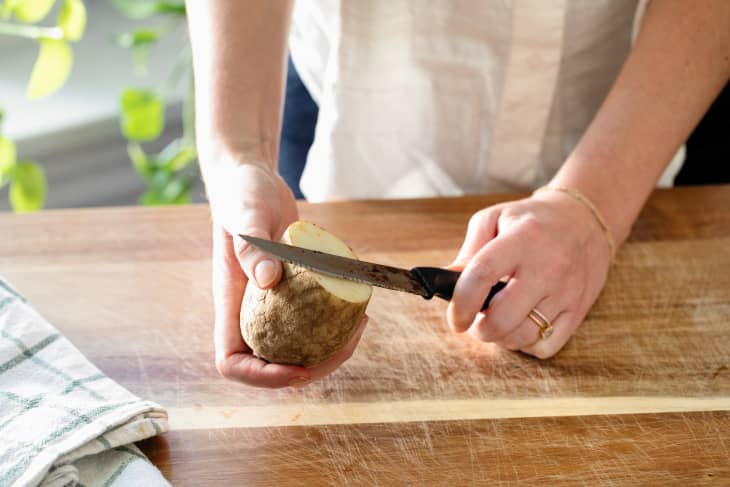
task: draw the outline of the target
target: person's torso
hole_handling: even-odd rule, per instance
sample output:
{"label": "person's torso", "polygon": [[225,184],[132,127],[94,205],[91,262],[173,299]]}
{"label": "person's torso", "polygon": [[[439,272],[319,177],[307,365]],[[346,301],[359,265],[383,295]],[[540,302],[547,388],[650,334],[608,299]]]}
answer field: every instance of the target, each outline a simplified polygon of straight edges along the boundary
{"label": "person's torso", "polygon": [[530,189],[546,182],[565,160],[603,101],[628,52],[637,0],[544,0],[423,2],[419,0],[331,0],[296,3],[289,48],[300,76],[319,105],[319,120],[301,184],[307,198],[316,201],[342,198],[415,197]]}

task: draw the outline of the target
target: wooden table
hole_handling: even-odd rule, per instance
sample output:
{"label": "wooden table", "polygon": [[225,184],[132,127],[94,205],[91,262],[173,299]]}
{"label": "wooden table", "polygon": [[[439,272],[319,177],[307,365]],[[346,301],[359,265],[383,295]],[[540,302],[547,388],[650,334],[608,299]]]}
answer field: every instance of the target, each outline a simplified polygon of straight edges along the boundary
{"label": "wooden table", "polygon": [[[213,365],[209,221],[207,207],[91,209],[43,212],[25,216],[0,216],[0,272],[107,374],[137,394],[169,407],[172,431],[141,446],[174,485],[489,485],[519,481],[529,484],[728,484],[730,480],[730,186],[659,191],[653,195],[621,252],[604,291],[582,328],[558,357],[544,362],[450,333],[444,320],[445,303],[377,289],[369,307],[371,322],[353,359],[329,378],[300,390],[258,390],[220,379]],[[470,213],[505,197],[470,197],[454,199],[338,203],[300,206],[302,216],[344,237],[362,258],[400,266],[445,265],[456,254]]]}

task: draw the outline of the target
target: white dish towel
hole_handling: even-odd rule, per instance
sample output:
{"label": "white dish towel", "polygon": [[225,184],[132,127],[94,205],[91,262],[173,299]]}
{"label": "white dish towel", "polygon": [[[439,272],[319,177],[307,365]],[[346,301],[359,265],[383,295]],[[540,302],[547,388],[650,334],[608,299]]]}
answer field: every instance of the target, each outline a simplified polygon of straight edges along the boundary
{"label": "white dish towel", "polygon": [[32,308],[21,295],[0,278],[0,486],[86,487],[101,486],[169,486],[159,471],[133,443],[168,431],[167,412],[157,403],[140,399],[104,375],[49,323]]}

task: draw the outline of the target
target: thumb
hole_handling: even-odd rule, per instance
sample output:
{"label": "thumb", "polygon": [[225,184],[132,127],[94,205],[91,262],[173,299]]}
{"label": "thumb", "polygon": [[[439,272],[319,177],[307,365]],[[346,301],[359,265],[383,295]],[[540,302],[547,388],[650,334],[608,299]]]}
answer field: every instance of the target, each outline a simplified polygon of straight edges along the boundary
{"label": "thumb", "polygon": [[264,239],[271,240],[275,234],[274,228],[276,224],[270,216],[270,211],[253,208],[245,209],[240,212],[236,222],[227,226],[233,237],[233,245],[236,257],[241,267],[248,279],[253,281],[258,287],[263,289],[270,288],[276,285],[282,276],[282,267],[280,262],[243,239],[239,235],[246,235]]}
{"label": "thumb", "polygon": [[[234,247],[237,258],[244,272],[250,280],[256,283],[258,287],[264,289],[274,287],[279,281],[282,274],[282,268],[281,263],[272,257],[236,235],[234,238]],[[271,233],[255,230],[251,230],[246,233],[246,235],[269,240],[271,239]]]}

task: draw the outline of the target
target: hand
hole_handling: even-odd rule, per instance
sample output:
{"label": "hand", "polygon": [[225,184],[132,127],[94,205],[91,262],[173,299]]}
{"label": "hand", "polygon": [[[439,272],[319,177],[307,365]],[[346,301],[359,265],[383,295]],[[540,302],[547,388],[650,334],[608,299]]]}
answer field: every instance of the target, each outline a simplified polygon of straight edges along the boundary
{"label": "hand", "polygon": [[[468,331],[476,339],[487,342],[494,342],[510,350],[518,350],[540,358],[549,358],[561,349],[580,325],[605,284],[610,261],[610,251],[603,231],[588,209],[567,195],[555,192],[542,192],[526,199],[497,205],[480,211],[471,218],[462,248],[451,267],[463,271],[457,283],[447,314],[450,325],[457,332]],[[552,336],[541,339],[538,326],[527,316],[534,307],[550,320],[554,329]],[[495,296],[484,313],[479,312],[491,286],[504,277],[510,278],[507,287]]]}
{"label": "hand", "polygon": [[330,373],[350,357],[358,342],[365,325],[365,319],[347,347],[323,364],[310,368],[273,364],[255,357],[242,337],[240,329],[240,313],[243,296],[248,280],[253,279],[260,288],[271,288],[277,284],[282,274],[281,264],[242,240],[237,234],[246,234],[267,239],[280,239],[288,225],[299,217],[295,201],[286,183],[265,164],[239,164],[223,161],[213,167],[208,166],[206,182],[213,212],[213,291],[215,314],[215,332],[216,366],[221,376],[254,386],[269,387],[301,386]]}

